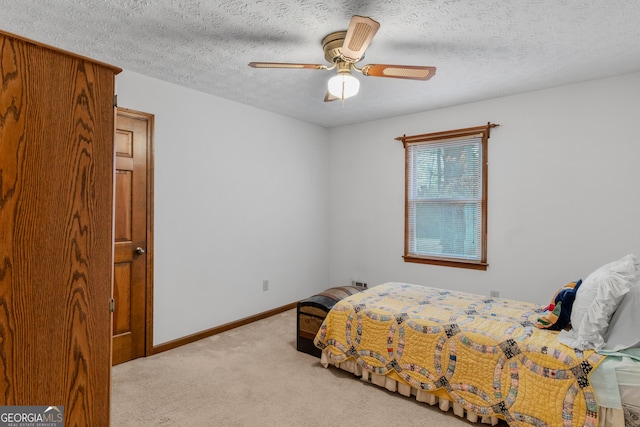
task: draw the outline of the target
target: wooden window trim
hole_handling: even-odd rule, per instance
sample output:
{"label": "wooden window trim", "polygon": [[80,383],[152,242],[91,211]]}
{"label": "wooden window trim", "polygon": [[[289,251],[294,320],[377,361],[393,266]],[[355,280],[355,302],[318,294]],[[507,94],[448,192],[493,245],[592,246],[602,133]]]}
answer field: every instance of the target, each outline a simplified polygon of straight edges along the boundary
{"label": "wooden window trim", "polygon": [[[488,141],[491,129],[498,126],[498,124],[487,123],[487,125],[461,129],[417,135],[397,137],[396,139],[402,142],[405,149],[405,216],[404,239],[404,251],[403,260],[407,262],[462,268],[486,271],[488,266],[487,257],[487,216],[488,194]],[[467,260],[460,258],[453,258],[430,256],[419,256],[409,252],[409,181],[408,152],[407,147],[411,144],[418,143],[441,142],[449,140],[465,139],[474,136],[481,136],[482,154],[481,166],[482,182],[481,215],[482,213],[481,229],[480,260]]]}
{"label": "wooden window trim", "polygon": [[426,264],[470,269],[481,270],[487,270],[488,264],[489,263],[483,262],[465,261],[457,259],[452,259],[432,257],[420,257],[413,255],[406,255],[406,234],[405,232],[405,254],[403,257],[404,261],[408,262]]}

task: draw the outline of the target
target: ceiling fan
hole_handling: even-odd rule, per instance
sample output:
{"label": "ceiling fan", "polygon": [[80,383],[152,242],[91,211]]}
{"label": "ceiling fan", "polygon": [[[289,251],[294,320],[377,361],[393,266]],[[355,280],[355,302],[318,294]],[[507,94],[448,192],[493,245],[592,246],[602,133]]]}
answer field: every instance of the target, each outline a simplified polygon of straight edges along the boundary
{"label": "ceiling fan", "polygon": [[322,41],[325,59],[333,65],[294,63],[264,62],[249,62],[249,66],[255,68],[268,68],[337,70],[337,75],[331,78],[328,83],[328,90],[324,100],[326,102],[340,99],[343,100],[357,94],[359,89],[359,82],[352,74],[352,69],[366,76],[422,80],[428,80],[435,74],[436,68],[431,66],[419,66],[380,64],[369,64],[358,68],[355,64],[363,59],[366,50],[380,26],[378,22],[368,17],[354,15],[351,20],[347,31],[339,31],[331,33],[324,37]]}

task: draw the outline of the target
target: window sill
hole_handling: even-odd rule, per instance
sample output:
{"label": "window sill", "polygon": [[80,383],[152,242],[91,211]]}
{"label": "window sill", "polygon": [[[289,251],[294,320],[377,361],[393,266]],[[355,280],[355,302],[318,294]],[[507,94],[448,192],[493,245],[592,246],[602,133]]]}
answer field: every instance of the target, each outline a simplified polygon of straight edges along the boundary
{"label": "window sill", "polygon": [[406,262],[418,263],[436,265],[451,267],[471,269],[487,271],[488,263],[472,261],[454,260],[450,259],[434,258],[426,258],[408,255],[402,256]]}

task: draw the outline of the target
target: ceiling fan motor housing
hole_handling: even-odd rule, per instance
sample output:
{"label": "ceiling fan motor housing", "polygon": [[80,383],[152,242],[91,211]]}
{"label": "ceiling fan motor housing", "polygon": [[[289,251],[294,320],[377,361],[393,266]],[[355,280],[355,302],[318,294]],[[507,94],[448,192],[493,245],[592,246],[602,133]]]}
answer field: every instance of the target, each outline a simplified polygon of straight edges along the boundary
{"label": "ceiling fan motor housing", "polygon": [[324,57],[329,63],[333,64],[339,61],[343,61],[344,63],[344,58],[342,56],[342,47],[344,43],[345,38],[347,31],[338,31],[329,34],[323,38],[322,45],[323,43]]}

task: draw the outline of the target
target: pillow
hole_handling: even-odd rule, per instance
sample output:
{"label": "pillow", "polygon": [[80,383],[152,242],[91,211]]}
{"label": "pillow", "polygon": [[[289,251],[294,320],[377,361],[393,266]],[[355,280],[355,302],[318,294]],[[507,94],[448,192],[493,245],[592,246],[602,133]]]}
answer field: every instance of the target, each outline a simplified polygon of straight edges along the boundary
{"label": "pillow", "polygon": [[625,295],[640,277],[640,266],[634,254],[629,254],[619,260],[606,264],[592,273],[586,278],[577,292],[570,317],[572,327],[571,331],[561,331],[559,338],[560,342],[578,349],[600,349],[605,345],[604,336],[606,335],[611,317]]}
{"label": "pillow", "polygon": [[611,319],[609,325],[605,339],[604,350],[618,351],[630,348],[640,348],[640,284],[636,283],[624,297]]}
{"label": "pillow", "polygon": [[558,290],[552,299],[550,304],[537,320],[536,325],[539,328],[553,330],[558,330],[565,329],[570,323],[570,317],[576,294],[581,285],[582,280],[568,283]]}

